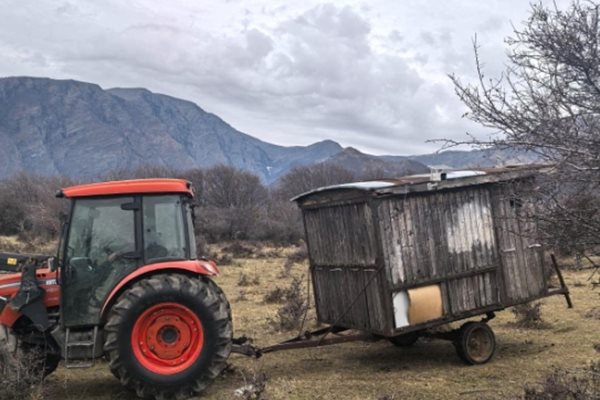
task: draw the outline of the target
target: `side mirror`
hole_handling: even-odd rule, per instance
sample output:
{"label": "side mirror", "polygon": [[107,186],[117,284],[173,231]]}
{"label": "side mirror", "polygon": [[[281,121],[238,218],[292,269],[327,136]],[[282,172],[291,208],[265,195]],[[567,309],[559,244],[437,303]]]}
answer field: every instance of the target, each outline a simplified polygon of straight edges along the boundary
{"label": "side mirror", "polygon": [[55,272],[58,268],[58,264],[55,257],[49,257],[47,261],[47,265],[48,269],[52,272]]}

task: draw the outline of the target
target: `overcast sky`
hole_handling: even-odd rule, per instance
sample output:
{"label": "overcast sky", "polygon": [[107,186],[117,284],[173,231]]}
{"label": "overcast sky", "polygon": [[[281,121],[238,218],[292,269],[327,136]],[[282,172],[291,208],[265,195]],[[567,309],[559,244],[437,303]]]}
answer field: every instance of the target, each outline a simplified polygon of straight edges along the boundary
{"label": "overcast sky", "polygon": [[24,75],[74,79],[97,83],[103,87],[141,87],[193,101],[207,111],[215,113],[239,130],[270,142],[285,145],[304,145],[327,138],[374,154],[412,154],[436,151],[440,144],[425,143],[427,139],[446,137],[462,138],[466,131],[482,135],[482,129],[460,117],[465,110],[455,96],[447,74],[455,73],[467,80],[475,79],[471,40],[476,32],[488,75],[498,75],[505,63],[504,38],[527,18],[530,6],[525,0],[488,0],[420,1],[416,0],[322,1],[203,0],[135,1],[42,1],[0,0],[0,76]]}

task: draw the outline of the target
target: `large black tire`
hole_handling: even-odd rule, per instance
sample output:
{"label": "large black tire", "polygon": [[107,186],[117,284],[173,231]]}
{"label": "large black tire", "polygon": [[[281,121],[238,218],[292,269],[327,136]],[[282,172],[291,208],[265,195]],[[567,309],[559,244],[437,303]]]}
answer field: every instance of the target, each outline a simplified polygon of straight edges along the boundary
{"label": "large black tire", "polygon": [[389,337],[388,340],[396,346],[399,347],[410,347],[414,345],[418,340],[420,336],[418,332],[410,332],[408,333],[393,337]]}
{"label": "large black tire", "polygon": [[31,344],[19,341],[15,335],[11,333],[8,327],[0,324],[0,383],[7,383],[13,385],[28,385],[41,382],[47,376],[56,370],[61,359],[59,355],[51,352],[49,345]]}
{"label": "large black tire", "polygon": [[[105,343],[104,348],[108,355],[111,372],[120,380],[123,385],[135,391],[139,397],[160,399],[173,398],[185,398],[203,392],[210,383],[219,375],[226,366],[226,361],[231,351],[233,329],[231,320],[229,303],[220,289],[208,278],[193,278],[178,274],[161,274],[138,282],[120,296],[110,311],[105,329]],[[162,304],[175,304],[188,310],[200,321],[203,334],[203,344],[200,352],[184,370],[168,373],[159,372],[151,366],[144,365],[144,357],[134,353],[132,337],[138,339],[136,328],[151,310],[160,309]],[[157,340],[170,344],[169,337],[176,335],[174,340],[178,342],[181,336],[165,325],[158,330],[164,334],[156,333]]]}
{"label": "large black tire", "polygon": [[457,334],[454,344],[457,354],[466,364],[471,365],[485,364],[493,358],[496,350],[496,345],[495,336],[492,330],[487,323],[481,322],[467,322],[461,326]]}

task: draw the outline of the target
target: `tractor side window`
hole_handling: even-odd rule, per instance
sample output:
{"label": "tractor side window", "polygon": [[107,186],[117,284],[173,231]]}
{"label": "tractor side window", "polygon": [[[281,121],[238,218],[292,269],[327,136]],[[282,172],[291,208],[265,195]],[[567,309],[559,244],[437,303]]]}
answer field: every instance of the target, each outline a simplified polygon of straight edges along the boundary
{"label": "tractor side window", "polygon": [[84,325],[95,321],[94,318],[98,318],[100,309],[106,296],[118,281],[137,267],[137,260],[133,257],[128,257],[136,251],[135,236],[135,213],[131,210],[122,209],[122,205],[133,203],[133,197],[119,197],[121,198],[79,199],[75,201],[66,248],[65,273],[63,280],[66,284],[65,290],[69,294],[64,296],[70,303],[66,309],[70,310],[65,321],[69,326]]}
{"label": "tractor side window", "polygon": [[88,258],[92,266],[100,266],[120,258],[124,254],[135,251],[135,238],[134,215],[132,211],[122,209],[120,205],[133,202],[133,198],[113,198],[109,199],[88,199],[76,201],[71,222],[67,251],[67,264],[78,258]]}
{"label": "tractor side window", "polygon": [[149,262],[159,260],[177,260],[186,259],[185,226],[183,220],[183,213],[182,202],[180,196],[166,195],[168,196],[148,196],[143,198],[143,219],[144,241],[144,250],[146,261]]}

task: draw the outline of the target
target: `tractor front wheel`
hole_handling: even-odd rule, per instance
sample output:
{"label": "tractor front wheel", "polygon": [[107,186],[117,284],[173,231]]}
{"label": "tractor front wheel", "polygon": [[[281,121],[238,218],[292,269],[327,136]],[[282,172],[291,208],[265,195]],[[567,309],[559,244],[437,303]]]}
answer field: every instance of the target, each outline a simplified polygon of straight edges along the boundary
{"label": "tractor front wheel", "polygon": [[136,391],[137,395],[144,398],[182,398],[201,393],[223,370],[231,350],[232,325],[228,302],[220,290],[215,289],[216,285],[206,278],[194,278],[177,274],[164,274],[141,280],[121,295],[111,310],[105,328],[106,335],[105,346],[109,356],[111,372],[120,379],[122,384]]}

